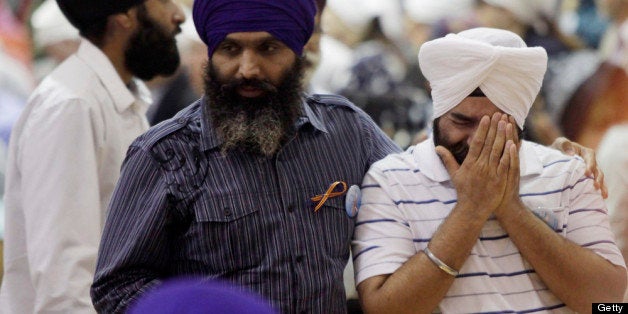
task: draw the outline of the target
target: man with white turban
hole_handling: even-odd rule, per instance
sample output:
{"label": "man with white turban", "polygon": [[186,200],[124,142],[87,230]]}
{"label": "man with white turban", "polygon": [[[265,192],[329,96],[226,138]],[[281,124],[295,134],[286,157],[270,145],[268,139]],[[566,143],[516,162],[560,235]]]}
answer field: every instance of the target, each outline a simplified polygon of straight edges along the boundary
{"label": "man with white turban", "polygon": [[546,311],[567,312],[590,312],[593,302],[621,302],[626,286],[626,270],[622,256],[613,240],[603,199],[595,190],[592,178],[585,174],[585,166],[582,160],[527,141],[520,141],[518,136],[530,107],[540,88],[547,62],[545,49],[526,46],[520,37],[509,31],[485,28],[476,28],[427,42],[419,50],[419,63],[432,88],[434,128],[432,137],[402,153],[391,155],[373,165],[362,183],[363,192],[354,235],[353,252],[358,288],[364,309],[370,312],[512,312]]}

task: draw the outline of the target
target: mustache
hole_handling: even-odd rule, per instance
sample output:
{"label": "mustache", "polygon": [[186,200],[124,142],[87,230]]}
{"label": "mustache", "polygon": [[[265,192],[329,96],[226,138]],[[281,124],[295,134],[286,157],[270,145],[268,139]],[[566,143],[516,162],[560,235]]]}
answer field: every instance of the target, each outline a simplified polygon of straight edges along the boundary
{"label": "mustache", "polygon": [[467,155],[469,150],[469,146],[465,144],[461,143],[459,143],[449,148],[452,154],[461,165]]}
{"label": "mustache", "polygon": [[243,79],[235,79],[225,84],[221,85],[220,89],[223,92],[227,92],[232,91],[239,87],[257,88],[270,93],[277,93],[278,89],[273,85],[267,81],[255,79],[247,79],[241,78]]}

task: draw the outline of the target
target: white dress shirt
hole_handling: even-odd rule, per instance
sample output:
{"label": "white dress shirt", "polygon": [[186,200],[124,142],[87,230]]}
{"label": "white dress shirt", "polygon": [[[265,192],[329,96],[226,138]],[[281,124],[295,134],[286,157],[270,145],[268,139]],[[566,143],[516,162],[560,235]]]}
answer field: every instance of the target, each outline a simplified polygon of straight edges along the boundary
{"label": "white dress shirt", "polygon": [[148,90],[140,81],[134,81],[126,87],[107,57],[87,40],[83,40],[76,54],[70,57],[46,78],[32,94],[25,109],[13,130],[10,143],[7,170],[7,188],[5,197],[6,217],[4,262],[4,277],[0,291],[0,313],[94,313],[89,291],[92,281],[106,208],[119,175],[120,168],[129,144],[149,127],[145,115],[150,98]]}

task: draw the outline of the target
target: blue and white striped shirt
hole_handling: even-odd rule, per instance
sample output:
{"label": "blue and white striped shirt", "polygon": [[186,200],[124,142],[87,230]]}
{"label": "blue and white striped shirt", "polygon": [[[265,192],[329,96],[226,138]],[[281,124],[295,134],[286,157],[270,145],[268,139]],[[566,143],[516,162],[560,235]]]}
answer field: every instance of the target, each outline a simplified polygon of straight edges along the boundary
{"label": "blue and white striped shirt", "polygon": [[196,276],[224,279],[260,294],[283,313],[346,313],[343,277],[355,221],[346,214],[343,196],[328,199],[324,207],[314,213],[310,197],[324,193],[334,181],[343,181],[350,185],[359,185],[371,164],[389,154],[400,150],[365,113],[339,96],[316,95],[305,99],[302,116],[296,121],[297,134],[272,158],[238,152],[220,153],[220,141],[202,110],[203,101],[198,101],[171,119],[152,128],[133,143],[122,168],[122,173],[111,202],[102,240],[92,296],[97,309],[108,313],[121,311],[142,293],[165,278],[179,276]]}
{"label": "blue and white striped shirt", "polygon": [[[457,203],[455,188],[451,184],[450,177],[435,151],[433,141],[430,139],[400,154],[393,154],[374,164],[366,176],[362,186],[363,192],[362,204],[357,218],[353,248],[356,284],[376,275],[392,274],[410,258],[425,248],[433,235]],[[565,238],[600,255],[614,264],[625,267],[623,258],[613,240],[606,209],[600,193],[594,190],[591,179],[584,175],[584,162],[578,157],[571,157],[540,145],[524,141],[520,150],[521,169],[520,198],[526,206],[545,219],[548,225]],[[487,220],[469,256],[439,307],[443,313],[461,313],[566,312],[571,312],[546,286],[527,260],[523,256],[496,219]]]}

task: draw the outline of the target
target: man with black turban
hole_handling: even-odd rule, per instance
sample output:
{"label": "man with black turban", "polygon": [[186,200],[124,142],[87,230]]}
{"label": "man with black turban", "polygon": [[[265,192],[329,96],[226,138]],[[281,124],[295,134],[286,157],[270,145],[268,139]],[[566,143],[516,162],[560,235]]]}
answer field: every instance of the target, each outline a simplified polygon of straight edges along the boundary
{"label": "man with black turban", "polygon": [[149,128],[144,114],[150,101],[149,92],[142,82],[133,77],[146,80],[158,75],[171,75],[179,65],[179,58],[174,37],[185,18],[180,8],[172,0],[56,0],[61,10],[83,38],[77,51],[43,80],[33,93],[13,131],[10,147],[6,181],[6,217],[4,278],[0,295],[0,313],[93,313],[94,309],[89,295],[106,208],[119,175],[119,170],[130,142]]}
{"label": "man with black turban", "polygon": [[346,301],[343,283],[343,271],[348,259],[355,213],[345,210],[345,198],[357,196],[357,186],[372,163],[399,149],[364,112],[340,96],[305,96],[301,85],[304,59],[303,49],[313,30],[316,8],[313,0],[196,0],[193,9],[193,18],[200,37],[208,46],[209,61],[206,70],[206,91],[203,98],[180,112],[173,118],[156,126],[135,141],[131,146],[112,200],[104,230],[92,295],[97,310],[108,313],[121,312],[138,297],[167,278],[181,276],[198,276],[228,280],[267,299],[276,309],[286,313],[346,313]]}

